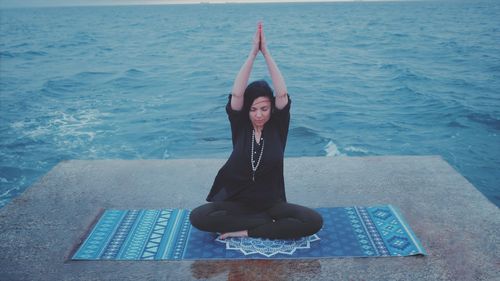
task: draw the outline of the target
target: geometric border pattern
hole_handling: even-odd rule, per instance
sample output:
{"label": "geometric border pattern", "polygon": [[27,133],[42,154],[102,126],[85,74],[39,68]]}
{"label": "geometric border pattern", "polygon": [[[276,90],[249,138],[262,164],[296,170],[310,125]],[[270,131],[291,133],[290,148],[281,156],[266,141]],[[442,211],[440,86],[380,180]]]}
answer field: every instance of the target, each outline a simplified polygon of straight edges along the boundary
{"label": "geometric border pattern", "polygon": [[189,210],[175,209],[165,209],[161,210],[106,210],[87,238],[74,255],[72,259],[79,260],[98,260],[102,259],[121,260],[132,260],[181,259],[184,252],[191,227],[189,220]]}
{"label": "geometric border pattern", "polygon": [[392,205],[367,207],[357,207],[345,208],[350,215],[352,227],[358,233],[357,237],[366,255],[370,256],[374,255],[379,256],[406,256],[420,254],[425,254],[425,251],[418,240],[397,210]]}

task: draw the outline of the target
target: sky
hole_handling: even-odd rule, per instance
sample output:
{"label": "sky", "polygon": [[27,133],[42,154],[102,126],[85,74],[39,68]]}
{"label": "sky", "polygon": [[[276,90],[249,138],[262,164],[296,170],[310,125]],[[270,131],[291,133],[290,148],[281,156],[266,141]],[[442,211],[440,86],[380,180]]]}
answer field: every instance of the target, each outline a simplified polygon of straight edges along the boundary
{"label": "sky", "polygon": [[[93,5],[125,5],[140,4],[144,5],[151,4],[170,4],[191,3],[196,4],[201,2],[220,3],[231,2],[235,3],[262,2],[320,2],[318,1],[327,2],[337,2],[354,1],[352,0],[317,0],[313,1],[301,0],[0,0],[0,7],[4,8],[13,7],[28,7],[61,6],[70,6]],[[372,0],[361,0],[364,1],[374,1]]]}

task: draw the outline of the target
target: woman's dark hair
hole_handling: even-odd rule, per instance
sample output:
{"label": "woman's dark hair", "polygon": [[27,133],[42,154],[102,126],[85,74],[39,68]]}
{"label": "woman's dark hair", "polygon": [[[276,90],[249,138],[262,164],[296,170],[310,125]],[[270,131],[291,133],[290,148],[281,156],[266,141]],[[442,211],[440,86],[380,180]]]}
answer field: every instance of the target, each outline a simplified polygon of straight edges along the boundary
{"label": "woman's dark hair", "polygon": [[261,97],[268,97],[271,102],[272,106],[274,106],[274,99],[273,92],[271,88],[268,83],[264,80],[258,80],[249,84],[246,88],[244,94],[244,105],[243,107],[246,112],[249,112],[251,106],[256,98]]}

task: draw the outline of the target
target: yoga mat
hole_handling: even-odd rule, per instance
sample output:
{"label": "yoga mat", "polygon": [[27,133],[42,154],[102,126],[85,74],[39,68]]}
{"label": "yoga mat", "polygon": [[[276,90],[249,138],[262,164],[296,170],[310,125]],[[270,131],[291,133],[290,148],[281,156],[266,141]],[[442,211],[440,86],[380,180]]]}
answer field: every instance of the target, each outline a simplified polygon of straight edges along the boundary
{"label": "yoga mat", "polygon": [[199,231],[190,225],[189,218],[189,210],[182,209],[134,210],[105,210],[84,241],[72,257],[73,260],[212,260],[235,259],[293,259],[349,257],[375,257],[427,255],[417,238],[398,210],[389,204],[385,206],[320,208],[316,209],[324,218],[324,226],[317,234],[299,239],[287,240],[277,240],[254,238],[229,238],[225,240],[217,239],[218,234]]}

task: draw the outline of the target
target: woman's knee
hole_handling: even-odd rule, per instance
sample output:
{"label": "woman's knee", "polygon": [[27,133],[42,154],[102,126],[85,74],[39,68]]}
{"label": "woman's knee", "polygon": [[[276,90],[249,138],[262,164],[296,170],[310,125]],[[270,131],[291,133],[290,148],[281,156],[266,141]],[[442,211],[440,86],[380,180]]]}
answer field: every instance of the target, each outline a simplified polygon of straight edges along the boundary
{"label": "woman's knee", "polygon": [[300,229],[301,235],[299,236],[307,236],[312,235],[318,232],[323,226],[323,219],[321,215],[315,210],[307,207],[295,204],[287,203],[282,203],[277,205],[273,208],[269,210],[270,214],[275,218],[279,220],[284,219],[288,219],[291,225],[295,222],[297,227]]}
{"label": "woman's knee", "polygon": [[296,214],[298,219],[299,219],[303,222],[305,226],[305,230],[307,233],[307,235],[311,235],[317,233],[323,226],[323,219],[321,215],[315,210],[310,208],[298,205],[295,205],[295,209],[298,210]]}
{"label": "woman's knee", "polygon": [[308,223],[311,234],[311,235],[318,232],[318,231],[322,229],[323,225],[323,219],[321,215],[316,211],[312,209],[309,215]]}
{"label": "woman's knee", "polygon": [[206,217],[210,211],[211,208],[210,208],[209,204],[205,204],[198,207],[192,210],[189,216],[189,219],[192,225],[198,229],[203,230],[207,229],[206,228],[206,221],[207,223]]}
{"label": "woman's knee", "polygon": [[239,205],[233,202],[212,202],[200,206],[192,210],[189,218],[192,225],[198,229],[204,231],[208,231],[213,232],[222,227],[232,218],[232,213],[238,213]]}

